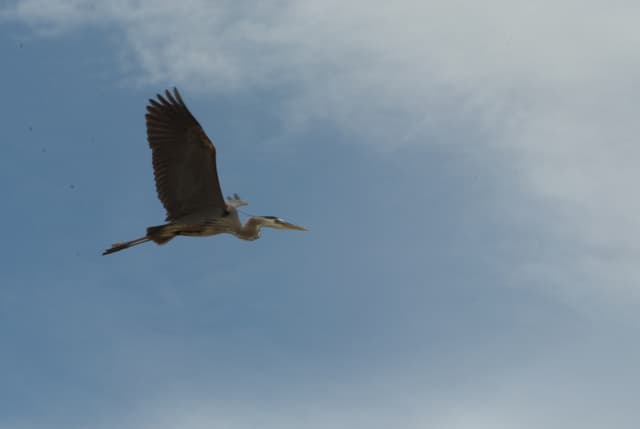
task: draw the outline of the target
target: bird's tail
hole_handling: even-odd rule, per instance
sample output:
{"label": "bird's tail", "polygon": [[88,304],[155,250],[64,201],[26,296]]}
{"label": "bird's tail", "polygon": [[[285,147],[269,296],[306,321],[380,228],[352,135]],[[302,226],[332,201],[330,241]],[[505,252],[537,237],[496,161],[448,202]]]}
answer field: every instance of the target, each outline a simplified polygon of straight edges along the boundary
{"label": "bird's tail", "polygon": [[150,241],[150,238],[145,236],[137,239],[125,242],[117,243],[113,244],[110,248],[104,251],[102,255],[106,255],[126,249],[130,247]]}
{"label": "bird's tail", "polygon": [[153,241],[157,244],[164,244],[176,236],[179,230],[174,224],[163,224],[165,225],[153,226],[147,228],[147,233],[146,238]]}

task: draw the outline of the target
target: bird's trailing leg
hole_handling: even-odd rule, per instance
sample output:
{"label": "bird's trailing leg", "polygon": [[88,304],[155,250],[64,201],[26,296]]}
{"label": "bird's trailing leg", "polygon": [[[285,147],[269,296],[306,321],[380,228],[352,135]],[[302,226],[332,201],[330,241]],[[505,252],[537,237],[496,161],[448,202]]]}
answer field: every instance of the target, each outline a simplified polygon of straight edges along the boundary
{"label": "bird's trailing leg", "polygon": [[150,241],[149,237],[142,237],[137,239],[125,242],[117,243],[113,244],[111,247],[103,252],[103,255],[106,255],[140,244]]}
{"label": "bird's trailing leg", "polygon": [[165,244],[177,235],[179,234],[179,226],[172,224],[165,224],[163,225],[148,227],[146,236],[130,241],[112,244],[112,247],[104,251],[102,255],[106,255],[126,249],[130,247],[150,241],[152,241],[158,244]]}

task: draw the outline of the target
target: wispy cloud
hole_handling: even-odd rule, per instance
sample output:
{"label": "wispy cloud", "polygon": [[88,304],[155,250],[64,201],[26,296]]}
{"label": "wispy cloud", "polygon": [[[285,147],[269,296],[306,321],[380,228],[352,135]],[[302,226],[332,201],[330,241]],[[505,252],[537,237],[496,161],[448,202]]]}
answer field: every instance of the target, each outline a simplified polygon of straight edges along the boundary
{"label": "wispy cloud", "polygon": [[618,289],[625,297],[636,294],[640,273],[634,264],[640,253],[640,204],[635,196],[640,150],[636,143],[639,132],[635,102],[639,97],[640,59],[635,55],[640,39],[636,21],[640,8],[635,2],[523,1],[489,0],[481,4],[453,1],[420,1],[380,2],[321,0],[246,2],[192,0],[116,1],[101,3],[85,0],[20,0],[4,11],[5,15],[28,23],[37,31],[58,32],[96,25],[117,29],[133,67],[127,78],[154,85],[171,83],[213,92],[234,92],[258,89],[283,91],[285,103],[274,107],[294,127],[317,119],[330,120],[381,149],[409,144],[450,143],[458,128],[474,130],[478,140],[465,142],[477,153],[497,150],[508,154],[508,164],[487,165],[501,180],[515,183],[517,192],[505,196],[504,216],[536,224],[544,241],[539,254],[520,270],[544,282]]}
{"label": "wispy cloud", "polygon": [[[174,428],[197,429],[217,426],[233,429],[256,428],[345,428],[431,427],[439,429],[506,428],[522,428],[555,427],[596,429],[616,422],[618,427],[631,429],[638,425],[633,405],[635,396],[628,388],[638,379],[638,374],[615,368],[602,368],[601,359],[615,359],[627,368],[632,367],[639,353],[635,345],[623,348],[627,355],[620,357],[615,350],[597,350],[604,344],[610,344],[609,339],[587,346],[565,345],[555,349],[541,349],[539,354],[514,367],[486,368],[482,376],[475,372],[482,364],[468,362],[474,369],[474,378],[465,378],[465,365],[445,371],[446,382],[442,383],[414,370],[393,369],[391,374],[377,374],[366,380],[315,380],[315,386],[294,397],[295,388],[283,396],[258,394],[254,397],[236,400],[233,392],[227,392],[226,398],[179,390],[160,393],[139,404],[135,412],[122,418],[109,421],[104,427],[141,428]],[[581,353],[583,359],[577,363],[575,357]],[[601,388],[593,389],[595,379]],[[505,355],[493,356],[501,361]]]}

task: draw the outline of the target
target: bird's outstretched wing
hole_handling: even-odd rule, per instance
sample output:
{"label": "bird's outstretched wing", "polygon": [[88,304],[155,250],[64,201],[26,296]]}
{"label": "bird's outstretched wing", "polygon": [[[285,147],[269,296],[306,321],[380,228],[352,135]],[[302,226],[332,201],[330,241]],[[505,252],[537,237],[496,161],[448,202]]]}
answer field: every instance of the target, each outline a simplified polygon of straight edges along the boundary
{"label": "bird's outstretched wing", "polygon": [[240,199],[239,195],[236,193],[234,193],[233,196],[234,197],[228,196],[226,201],[228,206],[235,208],[248,205],[249,203],[245,200]]}
{"label": "bird's outstretched wing", "polygon": [[157,100],[150,99],[147,107],[146,122],[148,142],[152,150],[153,166],[157,193],[167,212],[166,220],[171,221],[202,211],[219,210],[220,217],[226,213],[226,204],[218,180],[216,162],[216,149],[200,125],[185,105],[177,89],[174,87],[173,94],[166,90],[164,97],[158,93]]}

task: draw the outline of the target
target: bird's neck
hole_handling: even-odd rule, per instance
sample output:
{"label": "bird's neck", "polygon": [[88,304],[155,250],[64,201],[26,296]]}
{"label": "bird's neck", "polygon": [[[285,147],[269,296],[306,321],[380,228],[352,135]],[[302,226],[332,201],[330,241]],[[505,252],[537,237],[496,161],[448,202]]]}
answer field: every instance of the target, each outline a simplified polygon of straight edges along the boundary
{"label": "bird's neck", "polygon": [[259,220],[253,217],[250,217],[241,228],[237,231],[236,236],[241,239],[248,240],[254,240],[259,238],[261,225],[259,222]]}

